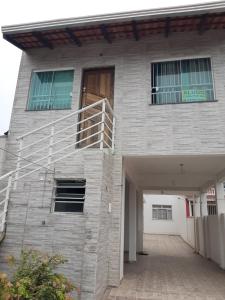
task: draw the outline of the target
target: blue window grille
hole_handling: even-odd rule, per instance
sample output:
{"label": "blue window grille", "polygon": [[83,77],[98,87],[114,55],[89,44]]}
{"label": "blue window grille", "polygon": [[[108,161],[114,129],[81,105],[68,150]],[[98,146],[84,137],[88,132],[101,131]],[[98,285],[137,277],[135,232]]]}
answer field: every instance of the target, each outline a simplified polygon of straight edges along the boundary
{"label": "blue window grille", "polygon": [[71,108],[72,90],[74,71],[72,70],[66,70],[64,71],[55,71],[39,72],[35,72],[32,74],[31,85],[29,95],[28,105],[27,110],[46,110],[63,109],[67,109]]}
{"label": "blue window grille", "polygon": [[214,96],[213,83],[210,58],[201,58],[197,59],[189,59],[173,61],[162,62],[152,63],[152,104],[167,104],[174,103],[195,102],[214,101]]}

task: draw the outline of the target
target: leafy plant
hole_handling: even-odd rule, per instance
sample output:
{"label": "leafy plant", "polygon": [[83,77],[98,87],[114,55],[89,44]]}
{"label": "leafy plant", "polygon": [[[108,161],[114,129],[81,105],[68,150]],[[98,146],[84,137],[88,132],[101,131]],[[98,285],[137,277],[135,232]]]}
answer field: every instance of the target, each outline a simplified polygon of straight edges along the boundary
{"label": "leafy plant", "polygon": [[61,255],[55,255],[51,256],[42,254],[41,252],[33,250],[26,250],[21,252],[20,260],[17,263],[13,256],[8,259],[8,263],[16,269],[10,282],[5,274],[0,274],[0,299],[3,300],[67,300],[72,299],[69,293],[75,289],[75,287],[65,276],[54,271],[59,265],[65,263],[66,261]]}
{"label": "leafy plant", "polygon": [[0,299],[3,300],[10,300],[10,296],[9,292],[11,287],[11,284],[7,277],[8,276],[4,273],[0,273]]}

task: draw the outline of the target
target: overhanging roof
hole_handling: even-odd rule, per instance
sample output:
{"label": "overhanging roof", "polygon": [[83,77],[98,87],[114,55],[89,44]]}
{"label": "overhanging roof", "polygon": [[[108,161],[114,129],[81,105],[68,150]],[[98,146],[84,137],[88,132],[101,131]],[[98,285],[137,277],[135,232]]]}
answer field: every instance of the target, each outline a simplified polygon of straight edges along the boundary
{"label": "overhanging roof", "polygon": [[74,43],[78,46],[81,46],[87,42],[105,39],[108,43],[112,43],[114,40],[128,38],[138,40],[146,36],[157,34],[164,34],[167,38],[171,32],[176,32],[197,31],[201,34],[208,30],[225,29],[225,1],[211,3],[183,6],[148,10],[120,13],[74,18],[46,21],[33,23],[5,26],[2,27],[3,36],[6,40],[23,50],[35,48],[47,47],[51,49],[59,45]]}

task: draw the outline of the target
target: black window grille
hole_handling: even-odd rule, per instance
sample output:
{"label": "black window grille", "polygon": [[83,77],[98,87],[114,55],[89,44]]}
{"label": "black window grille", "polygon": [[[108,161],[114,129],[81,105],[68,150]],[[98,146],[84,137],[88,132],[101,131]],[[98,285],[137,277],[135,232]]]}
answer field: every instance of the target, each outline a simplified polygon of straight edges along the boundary
{"label": "black window grille", "polygon": [[57,212],[83,212],[84,206],[85,197],[86,181],[85,179],[75,180],[68,180],[62,179],[64,180],[56,180],[55,192],[54,203],[54,211]]}

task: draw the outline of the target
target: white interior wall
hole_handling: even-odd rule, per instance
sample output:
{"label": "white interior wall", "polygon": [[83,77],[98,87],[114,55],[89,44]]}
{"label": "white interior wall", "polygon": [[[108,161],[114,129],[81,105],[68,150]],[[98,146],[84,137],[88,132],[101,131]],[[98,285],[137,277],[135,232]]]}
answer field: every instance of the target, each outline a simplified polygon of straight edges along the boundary
{"label": "white interior wall", "polygon": [[124,251],[129,251],[129,183],[127,179],[125,179],[125,207],[124,212],[125,210],[124,217],[124,247]]}
{"label": "white interior wall", "polygon": [[[216,215],[211,215],[207,217],[208,225],[208,230],[207,235],[209,236],[210,246],[210,258],[215,262],[219,264],[220,264],[220,241],[219,236],[220,226],[219,217]],[[224,230],[223,231],[225,234]]]}
{"label": "white interior wall", "polygon": [[215,262],[223,269],[225,269],[225,214],[218,215],[213,215],[201,217],[197,217],[197,225],[196,229],[197,233],[197,243],[199,247],[197,250],[201,255],[210,259]]}
{"label": "white interior wall", "polygon": [[201,217],[196,219],[197,230],[196,230],[198,234],[197,236],[198,240],[198,250],[199,254],[202,254],[200,255],[205,256],[205,248],[204,231],[204,219]]}
{"label": "white interior wall", "polygon": [[186,219],[186,237],[183,237],[183,238],[188,244],[194,248],[195,248],[195,221],[194,217],[190,217]]}
{"label": "white interior wall", "polygon": [[[144,233],[155,234],[168,234],[181,235],[185,239],[187,235],[186,228],[187,227],[186,222],[186,213],[185,198],[180,196],[168,195],[146,195],[145,193],[144,198]],[[152,220],[152,204],[165,205],[172,205],[172,220]]]}

